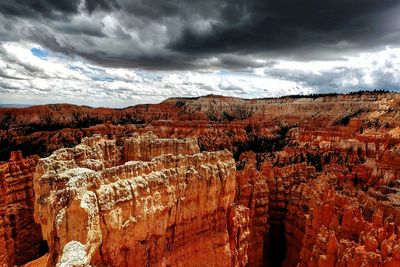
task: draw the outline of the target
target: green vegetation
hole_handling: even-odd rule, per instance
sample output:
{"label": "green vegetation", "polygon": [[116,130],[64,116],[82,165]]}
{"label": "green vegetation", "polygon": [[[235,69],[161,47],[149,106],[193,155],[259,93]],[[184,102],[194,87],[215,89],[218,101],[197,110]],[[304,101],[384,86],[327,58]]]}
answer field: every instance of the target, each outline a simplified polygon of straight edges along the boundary
{"label": "green vegetation", "polygon": [[175,106],[179,108],[184,106],[185,104],[185,102],[183,101],[177,101],[175,105],[177,105]]}
{"label": "green vegetation", "polygon": [[347,113],[337,120],[335,120],[337,121],[333,124],[338,126],[341,125],[346,126],[350,121],[350,119],[358,116],[364,112],[367,112],[367,110],[363,109],[359,109],[355,111],[351,111]]}
{"label": "green vegetation", "polygon": [[288,143],[288,139],[287,134],[290,128],[289,126],[281,126],[277,132],[274,136],[261,136],[251,133],[246,141],[242,142],[236,142],[234,145],[235,149],[233,154],[236,161],[239,160],[240,155],[244,152],[248,151],[252,151],[256,153],[262,153],[278,151],[282,150]]}

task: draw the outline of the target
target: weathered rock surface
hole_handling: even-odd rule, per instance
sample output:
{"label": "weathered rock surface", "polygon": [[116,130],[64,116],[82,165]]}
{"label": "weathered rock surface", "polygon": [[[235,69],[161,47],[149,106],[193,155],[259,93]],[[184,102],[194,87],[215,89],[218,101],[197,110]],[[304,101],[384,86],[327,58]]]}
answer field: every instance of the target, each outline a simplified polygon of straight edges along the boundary
{"label": "weathered rock surface", "polygon": [[396,253],[400,242],[398,226],[400,218],[399,208],[388,202],[383,202],[374,198],[363,192],[341,192],[335,191],[332,185],[336,183],[334,176],[321,176],[308,185],[313,188],[309,201],[310,213],[306,216],[304,242],[300,254],[300,266],[400,266],[400,259]]}
{"label": "weathered rock surface", "polygon": [[238,164],[242,164],[236,175],[237,179],[237,189],[235,202],[249,209],[250,215],[250,220],[249,229],[250,229],[248,258],[250,266],[262,266],[264,258],[263,253],[264,242],[265,236],[268,230],[268,192],[269,194],[267,179],[265,175],[265,171],[258,171],[256,164],[256,154],[249,152],[241,156],[244,159]]}
{"label": "weathered rock surface", "polygon": [[192,139],[188,138],[184,139],[160,139],[156,136],[148,133],[140,138],[134,137],[124,139],[123,150],[123,161],[131,161],[135,160],[140,161],[149,161],[155,157],[167,154],[171,154],[176,155],[180,154],[187,155],[198,153],[200,152],[200,150],[197,143],[197,139]]}
{"label": "weathered rock surface", "polygon": [[1,185],[0,198],[0,266],[7,266],[20,265],[36,258],[43,253],[44,248],[42,242],[42,237],[39,225],[34,223],[33,218],[33,205],[34,199],[32,181],[32,175],[39,157],[31,157],[24,159],[21,152],[12,152],[8,163],[0,165],[0,181]]}
{"label": "weathered rock surface", "polygon": [[[247,100],[227,97],[211,96],[190,99],[182,98],[169,99],[157,105],[141,105],[119,110],[61,105],[50,105],[20,109],[0,109],[0,156],[5,160],[10,150],[23,150],[25,155],[36,154],[45,156],[62,147],[71,147],[83,143],[73,150],[73,158],[56,160],[57,164],[41,164],[44,173],[53,168],[55,177],[65,176],[63,168],[84,168],[95,172],[103,178],[105,171],[122,168],[129,159],[145,162],[162,162],[166,164],[165,154],[185,154],[189,158],[197,157],[200,151],[215,151],[227,149],[231,151],[236,162],[236,183],[233,203],[221,210],[225,212],[231,263],[252,266],[334,266],[397,266],[397,233],[400,184],[400,95],[393,93],[357,93],[357,94],[314,97]],[[49,261],[70,261],[66,255],[82,248],[83,242],[66,245],[64,255],[60,246],[57,250],[59,255]],[[93,144],[101,140],[82,138],[98,134],[118,141],[107,141],[97,150]],[[0,233],[0,246],[10,246],[11,232],[5,228]],[[107,185],[98,183],[87,190],[96,194]],[[151,130],[163,140],[150,135],[139,138],[133,134],[142,134]],[[55,192],[61,181],[47,186],[49,191]],[[220,220],[221,213],[209,215],[209,220]],[[127,217],[130,206],[116,216]],[[100,226],[102,239],[108,237],[104,232],[105,226]],[[377,222],[381,212],[384,219],[382,226]],[[131,180],[136,175],[126,175],[122,180]],[[90,257],[97,260],[102,257],[95,253]],[[153,173],[165,173],[166,169],[162,168]],[[0,225],[9,224],[6,216]],[[149,177],[150,171],[139,176]],[[169,173],[170,179],[179,179]],[[187,230],[192,237],[194,230]],[[120,184],[114,180],[108,184]],[[168,251],[179,250],[176,246]],[[170,138],[192,138],[183,140]],[[186,172],[185,166],[180,172]]]}
{"label": "weathered rock surface", "polygon": [[[383,128],[388,123],[389,127],[385,132],[400,126],[400,122],[395,119],[398,112],[397,108],[400,104],[400,95],[392,93],[366,93],[362,94],[299,98],[261,99],[248,100],[228,97],[209,96],[198,98],[170,98],[159,104],[151,105],[140,105],[123,109],[93,108],[63,104],[39,106],[19,109],[11,108],[0,108],[0,160],[7,160],[10,150],[22,150],[25,155],[38,154],[43,157],[62,147],[71,147],[77,145],[83,137],[98,134],[106,135],[129,136],[134,132],[154,131],[159,137],[191,137],[195,138],[200,137],[200,147],[209,150],[217,150],[223,147],[235,152],[237,147],[234,143],[248,141],[252,133],[259,137],[268,136],[275,127],[283,125],[297,125],[302,130],[332,130],[336,135],[372,126]],[[356,118],[365,118],[364,124],[359,126],[356,122]],[[342,125],[350,126],[339,130]]]}
{"label": "weathered rock surface", "polygon": [[[70,149],[60,149],[47,158],[41,159],[34,175],[34,185],[36,194],[35,211],[35,220],[41,224],[44,237],[49,243],[49,251],[48,266],[85,266],[90,264],[97,266],[245,266],[247,262],[249,208],[234,204],[236,184],[235,163],[229,151],[199,153],[195,140],[159,140],[150,135],[125,139],[123,147],[116,146],[116,140],[107,140],[100,137],[84,138],[82,144]],[[131,158],[130,146],[141,152],[136,156],[149,161],[120,161]],[[176,153],[185,152],[189,155],[175,154],[159,155],[161,150]],[[150,151],[156,151],[154,159]]]}

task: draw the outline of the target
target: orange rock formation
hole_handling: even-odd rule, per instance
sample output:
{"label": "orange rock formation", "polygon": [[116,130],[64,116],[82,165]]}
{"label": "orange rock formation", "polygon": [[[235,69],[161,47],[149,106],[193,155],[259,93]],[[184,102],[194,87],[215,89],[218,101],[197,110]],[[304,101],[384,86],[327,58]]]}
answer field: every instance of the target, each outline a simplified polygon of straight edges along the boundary
{"label": "orange rock formation", "polygon": [[32,182],[32,174],[39,158],[35,156],[23,159],[21,151],[11,153],[9,162],[5,164],[0,165],[0,181],[1,185],[0,198],[0,266],[9,266],[20,265],[36,258],[42,253],[43,247],[40,226],[33,221],[33,206],[34,198]]}
{"label": "orange rock formation", "polygon": [[[116,140],[105,140],[99,136],[83,139],[82,144],[70,149],[60,149],[49,157],[40,160],[34,178],[36,196],[35,207],[35,217],[37,222],[41,224],[44,237],[49,243],[50,248],[47,266],[84,266],[90,264],[96,266],[244,266],[247,262],[247,249],[249,212],[246,207],[233,205],[236,187],[235,166],[232,154],[226,151],[200,153],[195,140],[179,140],[157,139],[151,135],[146,136],[125,139],[123,147],[116,146]],[[132,157],[130,147],[142,152],[135,156],[148,161],[121,161]],[[184,152],[187,154],[174,154],[177,152]]]}
{"label": "orange rock formation", "polygon": [[[399,223],[400,157],[400,95],[393,93],[360,93],[356,94],[314,97],[247,100],[215,96],[169,99],[157,105],[141,105],[118,110],[101,108],[95,109],[70,105],[51,105],[19,109],[0,109],[0,155],[4,161],[11,150],[22,150],[25,155],[38,154],[44,158],[61,148],[58,152],[40,162],[37,171],[38,190],[36,219],[42,225],[44,236],[50,245],[49,258],[40,258],[37,262],[49,261],[49,265],[69,260],[68,254],[77,249],[86,255],[86,262],[119,266],[132,261],[131,247],[140,252],[137,260],[145,261],[149,250],[150,265],[167,264],[175,266],[182,261],[190,265],[207,262],[211,265],[230,264],[237,266],[318,266],[399,266],[400,250],[398,227]],[[66,226],[76,218],[89,218],[81,203],[92,195],[99,201],[98,195],[103,188],[112,201],[97,202],[99,226],[87,227],[90,231],[78,231],[71,236]],[[0,248],[7,248],[0,258],[10,266],[9,255],[17,255],[12,229],[20,229],[9,223],[10,208],[1,208],[0,225]],[[153,188],[163,193],[159,200],[163,207],[180,215],[176,218],[165,221],[166,211],[159,209],[151,216],[143,211],[144,205],[133,205],[133,193],[144,194],[154,202]],[[183,172],[190,176],[193,172],[206,175],[209,188],[229,186],[230,191],[207,191],[199,179],[180,181]],[[220,176],[220,170],[203,172],[201,161],[218,167],[218,156],[223,165],[229,165],[229,180],[213,180]],[[165,183],[151,183],[161,174],[184,187],[192,188],[190,192],[169,190]],[[130,222],[131,217],[136,219],[139,226],[145,224],[151,234],[137,244],[132,233],[139,229]],[[7,192],[11,179],[1,178],[0,207],[9,207]],[[127,182],[132,189],[139,176],[150,192],[123,191],[123,184]],[[213,256],[198,243],[209,244],[215,242],[219,257]],[[211,210],[204,208],[205,197],[222,204]],[[82,187],[76,187],[73,172],[89,181]],[[136,166],[146,166],[147,170],[133,173],[127,170]],[[114,259],[113,245],[125,254]],[[46,201],[60,199],[52,211]],[[197,219],[192,218],[189,207],[199,210]],[[183,214],[193,219],[192,228],[182,218]],[[154,227],[154,215],[162,222],[160,227]],[[172,207],[167,205],[170,198],[181,206]],[[211,152],[228,149],[235,159],[236,167],[228,152]],[[162,139],[142,134],[150,130]],[[202,234],[201,242],[194,242],[192,238],[197,238],[199,230]],[[191,203],[178,201],[177,193]],[[83,138],[97,134],[108,138]],[[21,215],[13,217],[19,222],[26,221]],[[142,214],[147,223],[138,219],[137,214]],[[210,223],[217,226],[215,230],[210,230]],[[193,194],[203,196],[194,201]],[[107,231],[117,236],[113,240]],[[63,217],[70,212],[77,215]],[[33,210],[33,203],[26,205]],[[31,215],[29,224],[34,225]],[[114,220],[116,225],[107,225]]]}

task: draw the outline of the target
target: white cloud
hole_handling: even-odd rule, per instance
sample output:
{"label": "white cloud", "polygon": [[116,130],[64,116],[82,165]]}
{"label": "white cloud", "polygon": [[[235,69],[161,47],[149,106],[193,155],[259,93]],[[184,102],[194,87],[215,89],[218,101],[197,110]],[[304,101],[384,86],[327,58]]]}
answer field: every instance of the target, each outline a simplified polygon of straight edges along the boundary
{"label": "white cloud", "polygon": [[[16,78],[26,79],[38,77],[43,78],[69,79],[82,80],[87,80],[88,78],[78,72],[68,68],[68,63],[67,65],[56,61],[45,60],[40,58],[33,55],[30,49],[33,45],[29,44],[22,45],[17,43],[4,43],[0,48],[0,52],[2,56],[0,63],[7,63],[9,71],[18,70],[17,76],[22,74],[22,76]],[[34,77],[30,76],[29,72],[30,73],[35,73]]]}
{"label": "white cloud", "polygon": [[40,58],[33,55],[31,51],[33,47],[44,49],[35,44],[29,43],[6,42],[0,45],[0,102],[30,104],[64,102],[97,106],[121,107],[141,103],[153,103],[161,101],[168,97],[185,96],[196,96],[210,94],[217,94],[249,98],[278,96],[292,94],[305,94],[329,91],[345,91],[357,89],[395,89],[400,80],[400,48],[387,48],[376,53],[363,54],[340,61],[323,61],[313,62],[279,61],[275,64],[262,68],[256,67],[247,72],[230,71],[226,70],[214,71],[155,71],[124,68],[109,68],[96,66],[78,58],[73,58],[63,55],[49,52],[48,56]]}
{"label": "white cloud", "polygon": [[313,61],[307,62],[285,61],[281,61],[272,68],[263,68],[263,74],[261,69],[256,69],[256,74],[296,82],[299,88],[309,88],[314,91],[319,92],[346,92],[363,89],[363,90],[376,89],[385,89],[399,91],[400,73],[400,48],[387,48],[377,52],[363,53],[357,56],[347,57],[342,60],[330,61]]}
{"label": "white cloud", "polygon": [[117,68],[119,69],[110,68],[109,69],[105,69],[105,72],[111,76],[115,78],[117,78],[127,82],[140,81],[141,81],[140,77],[132,70],[126,69]]}

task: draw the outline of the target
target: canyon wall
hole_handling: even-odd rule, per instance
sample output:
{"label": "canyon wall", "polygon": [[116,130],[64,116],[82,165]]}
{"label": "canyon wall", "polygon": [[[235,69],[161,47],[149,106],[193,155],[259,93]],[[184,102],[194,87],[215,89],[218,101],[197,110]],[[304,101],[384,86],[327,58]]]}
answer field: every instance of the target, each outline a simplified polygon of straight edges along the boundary
{"label": "canyon wall", "polygon": [[[10,150],[21,149],[25,155],[38,154],[43,157],[60,148],[54,155],[40,161],[36,177],[41,191],[37,198],[37,221],[43,226],[44,238],[49,242],[51,258],[43,259],[53,264],[62,260],[64,253],[80,248],[86,255],[85,261],[100,264],[121,265],[124,260],[113,261],[109,256],[114,249],[125,251],[122,259],[129,259],[131,246],[140,252],[140,259],[146,261],[149,254],[149,264],[177,263],[179,255],[215,258],[196,244],[183,244],[182,237],[187,231],[187,238],[197,236],[197,229],[204,229],[204,243],[215,242],[221,257],[233,265],[268,266],[398,266],[398,196],[400,188],[400,95],[392,93],[361,93],[358,94],[315,97],[248,100],[215,96],[196,98],[174,98],[155,105],[141,105],[124,109],[95,109],[70,105],[51,105],[21,109],[0,109],[0,146],[2,159]],[[173,214],[184,214],[193,221],[195,227],[189,229],[184,219],[180,217],[159,220],[164,228],[150,228],[157,235],[135,242],[131,236],[118,236],[124,246],[112,248],[99,241],[111,237],[106,233],[123,232],[125,228],[134,231],[132,217],[141,225],[145,220],[153,223],[155,219],[164,218],[166,211],[159,206],[150,209],[135,198],[135,194],[146,196],[151,204],[158,203]],[[6,247],[10,254],[15,255],[13,233],[8,214],[13,209],[7,208],[5,179],[0,179],[2,186],[0,217],[0,247]],[[98,227],[74,237],[80,244],[72,242],[65,225],[76,225],[67,218],[89,218],[84,203],[87,199],[87,205],[97,203]],[[204,172],[203,167],[195,162],[213,161],[212,166],[219,166],[212,158],[217,156],[234,171],[228,180],[233,188],[230,192],[221,191],[227,182],[215,182],[209,175],[219,177],[221,168]],[[200,179],[182,180],[183,172],[198,177],[200,172],[213,187],[220,188],[219,195],[207,195],[205,187]],[[200,194],[220,203],[209,210],[193,199],[193,194]],[[206,219],[194,218],[188,210],[190,205],[196,207]],[[133,181],[140,179],[151,192],[141,192]],[[53,213],[46,202],[60,198],[60,203]],[[76,187],[75,175],[88,182],[82,187]],[[172,186],[192,189],[191,196],[185,195],[187,191],[171,190]],[[227,152],[214,152],[225,149],[231,152],[235,162],[226,159]],[[100,203],[100,195],[107,196],[111,206]],[[165,184],[159,175],[175,181],[174,185]],[[139,166],[146,167],[145,173],[129,170]],[[219,227],[215,233],[210,230],[209,221]],[[163,192],[167,197],[158,199],[154,191]],[[105,217],[116,222],[111,226],[104,221]],[[3,253],[0,258],[8,260],[8,253]],[[219,199],[229,197],[229,205]],[[20,221],[25,221],[21,215],[13,217]],[[99,133],[102,137],[84,138]],[[167,206],[174,200],[179,206]],[[33,201],[27,204],[32,213]],[[164,260],[160,255],[161,251],[167,255]],[[194,192],[195,183],[199,188],[199,192]],[[122,189],[129,184],[130,192]],[[29,224],[35,225],[31,215]]]}
{"label": "canyon wall", "polygon": [[314,189],[314,194],[310,201],[310,212],[306,220],[304,243],[300,253],[300,266],[400,266],[399,247],[399,208],[392,203],[375,199],[362,192],[336,192],[330,183],[335,183],[335,178],[329,177],[318,177],[318,181],[311,184]]}
{"label": "canyon wall", "polygon": [[0,199],[1,206],[0,213],[0,264],[3,266],[11,266],[23,264],[36,258],[44,252],[46,248],[42,241],[42,237],[39,224],[34,223],[33,216],[33,212],[34,192],[33,194],[32,176],[39,158],[35,156],[24,159],[21,152],[12,152],[8,163],[0,165],[0,180],[1,184]]}
{"label": "canyon wall", "polygon": [[269,191],[266,177],[264,172],[257,170],[256,163],[256,154],[249,152],[242,156],[242,160],[239,164],[243,164],[236,173],[237,187],[235,202],[236,203],[248,208],[250,216],[249,227],[249,243],[248,256],[249,266],[262,266],[264,259],[263,255],[264,253],[264,244],[265,236],[268,231],[268,217]]}
{"label": "canyon wall", "polygon": [[[41,226],[44,237],[49,243],[49,253],[47,266],[85,266],[90,264],[96,266],[245,266],[247,261],[249,211],[246,207],[234,204],[236,186],[235,163],[230,152],[226,151],[200,153],[195,140],[179,140],[157,139],[151,135],[125,139],[123,147],[116,146],[116,140],[106,140],[99,136],[83,139],[82,144],[70,149],[60,149],[49,157],[40,160],[33,178],[36,195],[35,208],[35,219]],[[137,157],[143,159],[144,154],[147,161],[121,161],[121,159],[129,159],[133,152],[126,148],[139,147]],[[172,154],[183,150],[187,154]],[[160,157],[158,151],[164,151]],[[150,152],[155,151],[154,158]]]}
{"label": "canyon wall", "polygon": [[330,129],[337,135],[341,134],[340,126],[347,125],[354,118],[363,119],[366,124],[359,127],[355,124],[348,130],[358,130],[362,127],[367,128],[379,127],[386,131],[400,126],[399,122],[395,119],[400,101],[400,95],[393,93],[359,93],[361,94],[314,97],[269,99],[244,99],[214,96],[210,96],[198,98],[170,98],[159,104],[149,105],[140,105],[123,109],[93,108],[63,104],[38,106],[18,109],[14,108],[0,108],[0,160],[7,160],[11,150],[20,150],[26,155],[38,154],[43,157],[60,148],[78,145],[83,137],[98,134],[113,136],[130,136],[135,132],[153,131],[158,137],[181,138],[189,137],[196,138],[201,137],[199,141],[200,149],[211,150],[217,150],[221,148],[227,148],[234,152],[237,148],[236,143],[248,141],[252,134],[260,137],[267,136],[273,132],[275,127],[284,126],[295,126],[302,130]]}

